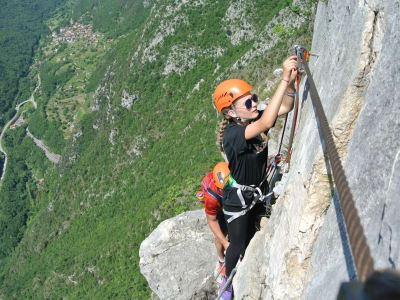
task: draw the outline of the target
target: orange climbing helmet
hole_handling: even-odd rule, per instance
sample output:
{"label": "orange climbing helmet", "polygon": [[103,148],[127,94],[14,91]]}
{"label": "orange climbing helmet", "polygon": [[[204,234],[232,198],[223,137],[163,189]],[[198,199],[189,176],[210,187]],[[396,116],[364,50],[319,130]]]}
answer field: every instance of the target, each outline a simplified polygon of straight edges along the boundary
{"label": "orange climbing helmet", "polygon": [[225,185],[228,181],[229,176],[230,172],[229,167],[227,162],[221,162],[216,164],[213,170],[213,179],[215,183],[215,184],[218,188],[223,189]]}
{"label": "orange climbing helmet", "polygon": [[250,92],[252,88],[246,81],[239,79],[230,79],[222,82],[217,86],[214,92],[214,103],[216,108],[219,113],[221,113],[222,109],[227,108],[225,107],[230,107],[233,102],[240,97]]}

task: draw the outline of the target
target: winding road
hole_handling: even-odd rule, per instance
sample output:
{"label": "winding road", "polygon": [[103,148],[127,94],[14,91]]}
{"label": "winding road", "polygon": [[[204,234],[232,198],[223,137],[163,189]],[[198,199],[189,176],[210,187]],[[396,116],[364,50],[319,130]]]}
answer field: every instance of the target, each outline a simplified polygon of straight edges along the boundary
{"label": "winding road", "polygon": [[[41,84],[40,75],[38,75],[38,84],[35,89],[32,93],[29,99],[22,102],[17,105],[16,106],[15,111],[16,109],[16,113],[12,118],[4,127],[0,135],[0,152],[2,152],[3,153],[5,158],[3,166],[2,174],[1,175],[0,181],[1,183],[4,177],[7,165],[7,161],[8,159],[7,154],[4,149],[2,145],[2,140],[4,135],[6,131],[13,122],[17,119],[19,115],[19,111],[22,105],[23,105],[28,102],[32,102],[33,105],[36,110],[37,108],[37,104],[34,99],[34,95],[40,86]],[[22,114],[26,111],[24,111],[20,114]]]}

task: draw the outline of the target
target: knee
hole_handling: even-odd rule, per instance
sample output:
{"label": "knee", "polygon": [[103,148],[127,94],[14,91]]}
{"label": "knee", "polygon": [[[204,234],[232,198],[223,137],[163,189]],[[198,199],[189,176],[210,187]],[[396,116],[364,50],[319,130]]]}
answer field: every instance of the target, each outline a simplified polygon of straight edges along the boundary
{"label": "knee", "polygon": [[231,242],[229,246],[230,251],[236,256],[238,256],[244,253],[245,251],[246,245],[246,241],[242,240],[244,241],[236,242]]}

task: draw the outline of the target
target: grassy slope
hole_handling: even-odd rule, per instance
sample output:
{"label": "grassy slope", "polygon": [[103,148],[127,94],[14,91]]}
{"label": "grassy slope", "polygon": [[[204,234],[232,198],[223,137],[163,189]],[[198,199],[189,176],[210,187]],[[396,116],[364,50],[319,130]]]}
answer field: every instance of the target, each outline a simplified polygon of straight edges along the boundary
{"label": "grassy slope", "polygon": [[[36,199],[36,205],[28,222],[25,236],[10,258],[2,263],[1,292],[7,298],[12,295],[23,298],[59,298],[63,296],[74,298],[129,298],[141,299],[149,297],[149,289],[138,268],[138,251],[140,243],[159,222],[186,209],[192,208],[196,205],[192,195],[197,190],[200,179],[220,158],[215,142],[215,131],[217,120],[211,104],[211,94],[217,76],[226,77],[222,72],[228,68],[252,46],[252,41],[233,47],[220,24],[229,3],[224,1],[219,3],[210,2],[203,7],[194,7],[185,9],[179,13],[187,16],[188,24],[182,23],[176,27],[175,34],[167,37],[157,49],[160,54],[157,61],[142,64],[139,58],[133,58],[133,52],[150,38],[160,21],[154,14],[139,30],[127,31],[125,35],[109,53],[93,78],[101,78],[104,70],[105,74],[95,97],[101,109],[85,115],[79,125],[82,135],[67,145],[62,164],[58,169],[49,171]],[[174,45],[180,45],[183,41],[204,51],[220,45],[225,51],[223,56],[214,59],[197,53],[195,67],[180,75],[173,73],[168,76],[162,75],[168,55]],[[237,71],[233,75],[245,74],[260,67],[268,68],[262,72],[271,72],[273,66],[266,55],[243,69]],[[277,4],[271,9],[257,10],[256,27],[260,30],[280,8]],[[139,99],[129,111],[120,106],[122,91],[139,92]],[[271,55],[278,61],[287,54],[287,43],[282,43],[271,50]],[[191,92],[200,79],[204,79],[198,91]],[[144,38],[140,37],[144,25],[147,29]],[[115,132],[112,138],[114,145],[110,144],[110,132]],[[259,78],[252,78],[256,85],[260,85]],[[214,74],[216,65],[221,65],[220,70]],[[199,28],[203,28],[201,35],[196,34]],[[284,6],[281,1],[270,1]],[[99,129],[94,129],[93,124],[99,125]],[[302,32],[305,37],[311,34]]]}

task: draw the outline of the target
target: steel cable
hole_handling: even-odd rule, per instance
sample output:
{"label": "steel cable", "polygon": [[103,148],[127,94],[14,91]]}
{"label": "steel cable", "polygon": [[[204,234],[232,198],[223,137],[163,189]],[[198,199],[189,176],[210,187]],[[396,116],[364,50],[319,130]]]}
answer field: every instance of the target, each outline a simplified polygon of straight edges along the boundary
{"label": "steel cable", "polygon": [[312,102],[317,114],[325,143],[327,155],[331,166],[334,180],[336,187],[346,226],[353,257],[359,280],[363,282],[373,273],[374,265],[373,259],[371,256],[369,247],[367,243],[363,228],[350,190],[339,155],[332,136],[332,133],[323,108],[312,76],[304,54],[304,48],[300,53],[310,86],[311,96]]}

